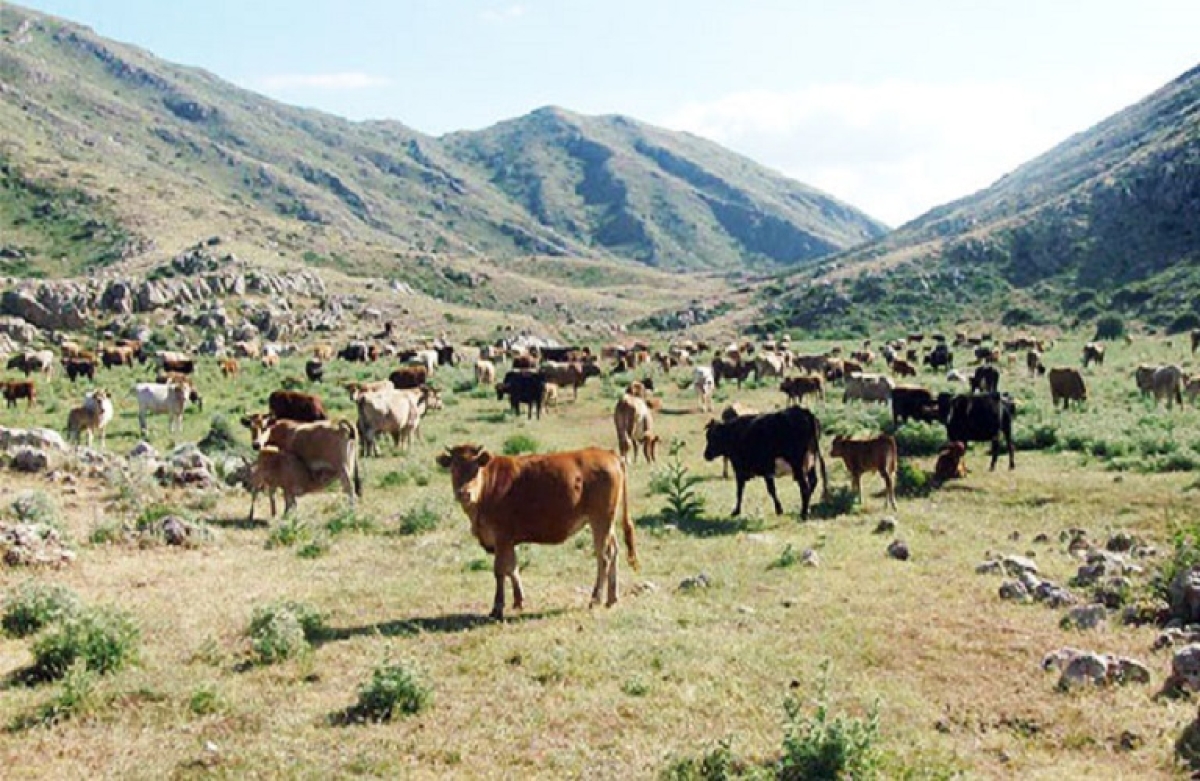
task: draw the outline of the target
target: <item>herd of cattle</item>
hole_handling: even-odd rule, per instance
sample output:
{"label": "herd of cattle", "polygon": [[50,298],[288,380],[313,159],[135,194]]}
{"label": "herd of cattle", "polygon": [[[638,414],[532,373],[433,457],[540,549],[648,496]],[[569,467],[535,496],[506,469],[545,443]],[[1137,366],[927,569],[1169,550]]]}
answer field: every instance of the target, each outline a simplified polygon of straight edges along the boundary
{"label": "herd of cattle", "polygon": [[[801,488],[801,516],[806,518],[819,480],[827,487],[819,420],[803,403],[807,397],[823,400],[830,385],[840,385],[843,401],[888,403],[897,427],[913,420],[944,424],[947,439],[934,467],[937,481],[961,477],[967,442],[991,442],[991,469],[1006,448],[1010,469],[1015,467],[1012,427],[1016,403],[1000,390],[1002,366],[1023,366],[1029,377],[1047,376],[1053,404],[1087,401],[1085,375],[1073,367],[1046,368],[1041,358],[1049,345],[1026,337],[991,346],[990,337],[972,338],[957,333],[952,346],[944,337],[913,334],[881,345],[877,356],[869,341],[845,357],[839,348],[817,355],[795,354],[788,342],[736,343],[723,347],[683,341],[659,352],[642,343],[605,347],[597,353],[586,347],[512,349],[505,345],[481,345],[474,366],[474,382],[507,399],[513,413],[539,417],[569,387],[574,399],[590,377],[631,375],[613,411],[618,453],[596,449],[544,455],[498,456],[472,444],[449,448],[437,460],[450,471],[454,493],[481,544],[495,555],[496,595],[492,615],[503,614],[505,578],[511,581],[516,605],[523,600],[514,551],[517,543],[561,543],[588,522],[593,532],[598,564],[593,603],[607,583],[609,605],[616,599],[616,525],[623,526],[630,563],[636,562],[624,473],[632,460],[656,461],[659,438],[654,429],[654,413],[663,402],[655,393],[652,371],[688,367],[699,410],[712,413],[714,391],[723,382],[776,379],[787,403],[783,409],[762,414],[734,402],[706,425],[705,460],[723,459],[733,467],[736,484],[735,516],[741,511],[745,483],[762,477],[777,513],[783,512],[773,481],[785,469]],[[295,508],[297,498],[338,481],[351,503],[363,493],[358,459],[379,454],[379,437],[390,436],[394,447],[404,451],[418,438],[425,413],[442,408],[441,395],[429,382],[439,367],[460,363],[465,351],[440,342],[428,349],[393,353],[401,363],[383,379],[344,385],[357,410],[357,421],[331,420],[319,395],[283,388],[269,394],[266,412],[242,416],[258,456],[250,468],[251,519],[258,493],[267,492],[274,516],[276,491],[283,493],[286,511]],[[26,376],[0,384],[8,405],[37,402],[35,374],[49,376],[60,361],[69,379],[95,379],[97,367],[127,367],[152,361],[159,371],[154,381],[134,384],[140,430],[145,437],[148,414],[168,414],[170,430],[179,430],[187,404],[204,405],[193,379],[198,359],[167,350],[150,357],[142,344],[129,340],[106,346],[97,354],[65,341],[58,357],[50,349],[12,355],[6,366]],[[886,501],[893,507],[898,448],[894,437],[884,434],[866,439],[834,438],[829,456],[842,460],[861,499],[861,475],[877,471],[884,480]],[[1200,377],[1188,377],[1178,365],[1138,366],[1134,378],[1139,391],[1173,406],[1200,394]],[[67,414],[67,435],[74,442],[101,440],[114,416],[113,400],[97,387]],[[304,366],[308,381],[321,384],[330,360],[371,363],[386,354],[373,345],[357,341],[336,352],[328,345],[316,345]],[[239,374],[239,357],[277,366],[279,352],[241,343],[217,364],[226,379]],[[960,393],[936,392],[911,382],[922,368],[968,386]],[[1104,362],[1105,345],[1089,342],[1081,355],[1083,367]],[[955,368],[954,349],[971,353],[972,371]],[[878,361],[887,366],[891,375],[869,371]],[[1200,331],[1191,333],[1193,354],[1200,345]],[[497,366],[511,364],[498,382]]]}

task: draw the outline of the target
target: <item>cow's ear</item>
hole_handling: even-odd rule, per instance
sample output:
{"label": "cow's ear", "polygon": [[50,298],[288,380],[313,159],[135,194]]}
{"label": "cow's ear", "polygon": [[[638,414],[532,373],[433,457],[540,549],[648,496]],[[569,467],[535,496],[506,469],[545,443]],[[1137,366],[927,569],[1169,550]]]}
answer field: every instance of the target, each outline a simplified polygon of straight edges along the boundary
{"label": "cow's ear", "polygon": [[443,468],[450,468],[452,461],[450,454],[446,453],[442,453],[435,457],[436,463]]}
{"label": "cow's ear", "polygon": [[485,450],[481,450],[475,460],[479,467],[486,467],[492,458],[491,454]]}

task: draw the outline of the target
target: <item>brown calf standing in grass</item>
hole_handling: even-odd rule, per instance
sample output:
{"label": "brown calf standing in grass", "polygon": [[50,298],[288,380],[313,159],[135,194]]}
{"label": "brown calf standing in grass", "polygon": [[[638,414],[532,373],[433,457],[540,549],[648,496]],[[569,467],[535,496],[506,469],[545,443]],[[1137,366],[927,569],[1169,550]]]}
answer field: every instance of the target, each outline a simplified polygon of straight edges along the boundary
{"label": "brown calf standing in grass", "polygon": [[3,393],[7,407],[15,407],[19,399],[27,399],[27,409],[33,405],[36,401],[36,388],[34,382],[30,380],[22,380],[20,381],[8,381],[3,383]]}
{"label": "brown calf standing in grass", "polygon": [[887,434],[868,439],[851,439],[840,436],[834,437],[830,454],[834,458],[842,458],[851,476],[852,486],[862,504],[861,476],[867,472],[878,471],[885,483],[887,505],[893,509],[897,508],[894,491],[894,486],[898,463],[897,446],[894,437]]}
{"label": "brown calf standing in grass", "polygon": [[[295,509],[297,497],[323,490],[339,476],[338,471],[323,464],[316,469],[310,470],[302,459],[294,453],[272,446],[264,446],[258,452],[258,458],[252,466],[248,485],[254,493],[265,492],[269,500],[272,518],[276,517],[277,508],[275,498],[276,489],[281,490],[284,496],[285,514]],[[249,520],[253,520],[254,504],[252,500]]]}
{"label": "brown calf standing in grass", "polygon": [[222,376],[228,378],[237,375],[240,369],[238,361],[233,358],[227,358],[220,361],[219,365]]}

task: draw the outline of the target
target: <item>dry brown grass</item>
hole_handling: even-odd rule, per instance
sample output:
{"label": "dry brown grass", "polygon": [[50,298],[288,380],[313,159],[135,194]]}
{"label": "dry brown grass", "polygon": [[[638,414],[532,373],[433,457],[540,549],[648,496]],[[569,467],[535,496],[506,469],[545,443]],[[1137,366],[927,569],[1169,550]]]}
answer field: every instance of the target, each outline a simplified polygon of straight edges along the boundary
{"label": "dry brown grass", "polygon": [[[760,481],[746,489],[752,531],[701,538],[670,530],[639,528],[640,573],[622,569],[622,602],[612,610],[585,608],[593,565],[586,535],[561,547],[524,550],[527,609],[502,625],[484,621],[493,591],[490,565],[470,533],[433,458],[443,445],[475,440],[497,449],[515,432],[531,435],[545,451],[615,441],[610,415],[617,387],[592,385],[543,421],[491,421],[503,404],[466,394],[423,426],[426,439],[408,456],[370,460],[363,511],[380,531],[333,536],[325,557],[301,559],[294,548],[264,548],[269,528],[243,524],[249,497],[229,492],[208,509],[183,492],[162,497],[212,525],[218,538],[194,549],[82,544],[76,565],[35,576],[71,586],[89,603],[115,603],[136,616],[144,632],[140,665],[101,681],[97,706],[52,728],[0,732],[0,762],[12,778],[247,776],[652,778],[670,761],[728,736],[738,754],[769,760],[779,748],[785,694],[810,692],[821,660],[832,659],[834,706],[857,714],[880,700],[886,777],[943,777],[955,771],[982,778],[1152,778],[1173,776],[1172,742],[1196,711],[1188,702],[1152,700],[1170,664],[1168,655],[1149,653],[1154,629],[1117,627],[1085,635],[1059,629],[1060,611],[1000,602],[997,578],[973,573],[986,552],[1034,552],[1044,575],[1064,584],[1077,565],[1058,540],[1060,530],[1081,525],[1098,538],[1120,529],[1162,540],[1166,521],[1195,512],[1190,475],[1121,475],[1080,466],[1077,456],[1018,453],[1018,470],[989,473],[979,445],[970,454],[971,477],[924,500],[900,499],[899,533],[912,547],[913,560],[902,564],[883,555],[888,539],[871,533],[883,511],[878,483],[866,478],[867,508],[833,520],[799,523],[796,486],[780,484],[787,515],[776,519]],[[247,666],[246,628],[255,607],[283,599],[304,601],[327,613],[333,636],[304,658],[269,667]],[[433,706],[420,715],[379,725],[331,726],[330,718],[354,703],[357,689],[384,658],[411,660],[434,689]],[[1038,667],[1044,654],[1065,645],[1132,655],[1154,669],[1153,685],[1064,695]],[[716,519],[733,504],[733,485],[700,458],[703,422],[691,395],[671,385],[657,431],[689,442],[683,452]],[[114,490],[91,481],[61,499],[74,539],[85,542],[101,508],[115,516]],[[38,707],[55,686],[0,688],[0,728]],[[640,464],[630,471],[633,514],[643,518],[660,510],[664,498],[649,493],[652,469]],[[398,513],[427,504],[442,516],[438,530],[417,536],[394,536]],[[316,528],[342,507],[333,494],[301,499],[300,516]],[[818,549],[821,567],[769,569],[787,544]],[[28,642],[0,638],[0,677],[29,664]],[[742,395],[764,410],[783,403],[781,393],[766,387]],[[713,577],[711,589],[680,593],[679,582],[701,571]],[[201,690],[215,693],[215,713],[194,713],[190,701]],[[0,592],[7,592],[31,573],[0,569]],[[31,486],[57,493],[41,482],[4,478],[3,495]],[[381,490],[378,483],[390,470],[409,473],[408,484]],[[1145,741],[1135,752],[1115,749],[1125,729]],[[206,410],[251,401],[210,395]],[[832,484],[846,485],[847,475],[831,462]],[[1031,544],[1039,532],[1050,534],[1051,544]]]}

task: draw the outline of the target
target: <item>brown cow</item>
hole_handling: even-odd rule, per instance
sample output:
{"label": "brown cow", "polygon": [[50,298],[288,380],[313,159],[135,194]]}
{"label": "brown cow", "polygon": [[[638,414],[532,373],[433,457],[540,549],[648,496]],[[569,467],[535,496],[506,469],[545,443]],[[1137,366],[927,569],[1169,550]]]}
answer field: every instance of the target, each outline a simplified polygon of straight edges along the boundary
{"label": "brown cow", "polygon": [[648,405],[641,394],[625,393],[618,401],[614,409],[613,417],[617,435],[619,452],[622,460],[628,462],[631,449],[633,454],[633,461],[636,462],[638,449],[640,444],[648,461],[653,462],[651,454],[655,452],[655,447],[647,448],[647,437],[653,437],[653,419]]}
{"label": "brown cow", "polygon": [[320,398],[314,395],[297,391],[277,390],[271,393],[268,398],[268,407],[272,416],[277,419],[304,422],[327,420],[329,417],[324,408]]}
{"label": "brown cow", "polygon": [[1073,368],[1054,367],[1050,369],[1048,375],[1052,399],[1052,405],[1056,407],[1059,401],[1063,401],[1063,410],[1067,409],[1071,401],[1082,402],[1087,401],[1087,390],[1081,373]]}
{"label": "brown cow", "polygon": [[450,470],[453,493],[471,522],[471,531],[486,551],[494,555],[495,590],[491,618],[502,620],[505,598],[504,578],[508,577],[512,584],[514,608],[521,609],[524,603],[515,546],[523,543],[560,544],[572,538],[586,524],[591,527],[598,568],[590,605],[600,604],[602,589],[607,581],[607,606],[618,601],[618,588],[616,524],[620,519],[629,565],[637,570],[634,529],[629,516],[627,483],[624,466],[618,454],[595,448],[577,451],[525,456],[494,456],[477,445],[459,445],[436,457],[439,465]]}
{"label": "brown cow", "polygon": [[399,390],[419,388],[428,383],[428,368],[423,365],[403,366],[390,373],[389,378],[394,388]]}
{"label": "brown cow", "polygon": [[801,404],[805,395],[816,395],[823,401],[825,400],[824,381],[820,376],[800,376],[785,378],[780,385],[780,390],[787,395],[788,404]]}
{"label": "brown cow", "polygon": [[277,353],[267,353],[262,356],[260,360],[261,365],[265,368],[277,368],[281,359]]}
{"label": "brown cow", "polygon": [[234,358],[228,358],[220,360],[219,367],[222,375],[227,378],[235,376],[239,373],[240,367],[238,361]]}
{"label": "brown cow", "polygon": [[119,366],[132,366],[134,362],[135,353],[133,348],[126,346],[104,347],[101,354],[102,365],[106,368],[111,368]]}
{"label": "brown cow", "polygon": [[917,368],[904,359],[895,359],[891,364],[891,371],[898,377],[917,377]]}
{"label": "brown cow", "polygon": [[27,409],[33,405],[36,401],[36,390],[35,383],[30,380],[22,380],[20,381],[7,381],[0,384],[2,388],[7,407],[15,407],[19,399],[27,399]]}
{"label": "brown cow", "polygon": [[[259,450],[257,460],[252,466],[248,483],[254,497],[260,492],[265,492],[269,499],[272,518],[276,517],[277,511],[275,492],[279,488],[284,494],[285,514],[295,509],[297,497],[322,490],[338,476],[334,470],[322,467],[311,471],[297,455],[269,445]],[[249,519],[253,520],[253,497]]]}
{"label": "brown cow", "polygon": [[315,344],[312,349],[312,355],[314,359],[323,362],[329,362],[334,356],[334,350],[332,346],[328,344]]}
{"label": "brown cow", "polygon": [[964,461],[966,446],[963,442],[953,441],[945,444],[939,452],[934,471],[934,482],[940,484],[952,479],[958,479],[964,477],[969,473]]}
{"label": "brown cow", "polygon": [[[335,477],[339,479],[351,505],[362,495],[362,485],[357,456],[358,436],[354,425],[345,420],[331,421],[299,422],[292,420],[278,420],[269,416],[258,414],[243,417],[241,422],[250,428],[252,447],[257,451],[273,448],[294,455],[312,475],[314,483],[325,477],[321,473],[327,470],[334,473],[328,482]],[[249,517],[252,521],[257,491],[253,491]]]}
{"label": "brown cow", "polygon": [[897,508],[894,491],[894,486],[898,463],[897,446],[894,437],[885,434],[869,439],[849,439],[839,435],[834,437],[830,454],[832,458],[841,458],[850,474],[853,488],[862,504],[861,476],[868,471],[878,471],[885,483],[887,505],[893,509]]}

